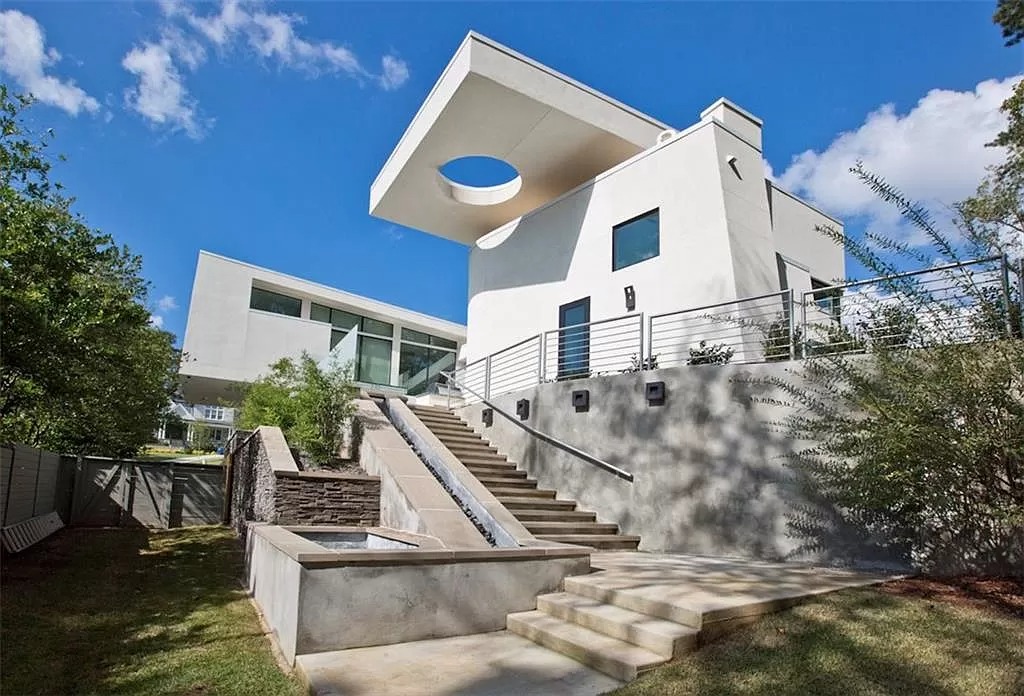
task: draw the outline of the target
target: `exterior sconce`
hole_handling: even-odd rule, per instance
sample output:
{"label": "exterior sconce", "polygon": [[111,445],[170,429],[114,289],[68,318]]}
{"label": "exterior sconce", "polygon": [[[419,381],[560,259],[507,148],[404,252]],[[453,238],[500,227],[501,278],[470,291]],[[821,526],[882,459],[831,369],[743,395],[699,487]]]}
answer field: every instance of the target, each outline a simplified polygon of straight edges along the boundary
{"label": "exterior sconce", "polygon": [[589,390],[576,390],[572,392],[572,404],[576,412],[587,412],[589,409],[590,399]]}
{"label": "exterior sconce", "polygon": [[486,408],[481,411],[482,420],[483,424],[488,427],[493,425],[493,408]]}
{"label": "exterior sconce", "polygon": [[645,397],[649,406],[660,406],[664,404],[666,395],[665,382],[657,381],[659,382],[649,382],[645,383]]}
{"label": "exterior sconce", "polygon": [[525,420],[529,418],[530,410],[530,402],[526,399],[521,399],[516,402],[516,414],[521,420]]}
{"label": "exterior sconce", "polygon": [[632,285],[624,287],[626,311],[634,311],[636,306],[636,296],[634,287]]}

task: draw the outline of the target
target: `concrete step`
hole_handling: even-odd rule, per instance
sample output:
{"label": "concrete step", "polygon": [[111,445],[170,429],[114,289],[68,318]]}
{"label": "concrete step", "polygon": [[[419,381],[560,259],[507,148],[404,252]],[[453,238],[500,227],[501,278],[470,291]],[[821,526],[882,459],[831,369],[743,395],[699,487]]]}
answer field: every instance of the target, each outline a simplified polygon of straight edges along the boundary
{"label": "concrete step", "polygon": [[[493,469],[488,467],[468,466],[466,468],[477,476],[483,483],[484,479],[494,480],[494,482],[503,481],[514,481],[528,478],[528,475],[526,471],[510,468]],[[529,479],[535,483],[535,480]]]}
{"label": "concrete step", "polygon": [[596,514],[592,512],[579,510],[543,510],[517,509],[513,513],[517,519],[525,524],[528,522],[543,522],[547,521],[554,522],[571,522],[596,521]]}
{"label": "concrete step", "polygon": [[463,464],[468,467],[474,466],[493,467],[498,466],[516,468],[516,464],[510,461],[503,455],[493,452],[481,452],[479,453],[469,453],[458,457]]}
{"label": "concrete step", "polygon": [[463,454],[467,456],[492,455],[497,455],[498,451],[495,447],[485,444],[480,441],[476,444],[465,442],[456,442],[446,443],[446,447],[454,453]]}
{"label": "concrete step", "polygon": [[644,648],[668,659],[680,656],[697,649],[699,630],[674,622],[654,617],[572,593],[562,592],[537,596],[537,609],[555,617]]}
{"label": "concrete step", "polygon": [[640,673],[668,661],[665,657],[646,649],[560,619],[540,611],[509,614],[506,620],[508,630],[544,646],[562,653],[609,675],[624,681],[632,681]]}
{"label": "concrete step", "polygon": [[618,525],[610,523],[598,523],[591,521],[532,521],[523,523],[527,530],[534,534],[560,534],[615,535],[618,531]]}
{"label": "concrete step", "polygon": [[536,489],[537,485],[537,480],[528,478],[512,478],[497,476],[485,476],[477,475],[477,479],[489,489],[498,488]]}
{"label": "concrete step", "polygon": [[[644,593],[643,588],[632,588],[628,586],[609,586],[602,580],[587,580],[592,576],[573,576],[564,578],[563,585],[565,591],[650,616],[667,620],[699,630],[703,622],[703,611],[659,598],[652,598],[649,593]],[[599,573],[591,575],[603,575]]]}
{"label": "concrete step", "polygon": [[605,550],[615,549],[626,550],[636,550],[640,541],[640,536],[635,536],[614,534],[604,535],[570,534],[534,534],[539,539],[563,543],[580,545]]}
{"label": "concrete step", "polygon": [[478,437],[481,436],[467,426],[443,425],[438,425],[427,422],[427,426],[437,437],[448,436],[463,436],[474,435]]}
{"label": "concrete step", "polygon": [[428,420],[439,422],[454,423],[461,424],[465,422],[458,416],[450,412],[438,409],[418,407],[412,407],[413,413],[424,422]]}
{"label": "concrete step", "polygon": [[524,497],[516,495],[494,495],[507,509],[513,511],[513,515],[517,515],[517,510],[528,510],[532,511],[539,510],[574,510],[576,506],[576,502],[572,500],[560,500],[530,497]]}
{"label": "concrete step", "polygon": [[447,444],[483,444],[488,445],[489,441],[484,440],[481,436],[471,432],[467,433],[459,434],[440,433],[435,431],[432,431],[437,438],[443,443]]}
{"label": "concrete step", "polygon": [[496,497],[500,499],[503,496],[507,496],[526,497],[540,499],[554,499],[556,495],[556,491],[548,489],[528,488],[519,488],[512,486],[487,486],[488,490]]}

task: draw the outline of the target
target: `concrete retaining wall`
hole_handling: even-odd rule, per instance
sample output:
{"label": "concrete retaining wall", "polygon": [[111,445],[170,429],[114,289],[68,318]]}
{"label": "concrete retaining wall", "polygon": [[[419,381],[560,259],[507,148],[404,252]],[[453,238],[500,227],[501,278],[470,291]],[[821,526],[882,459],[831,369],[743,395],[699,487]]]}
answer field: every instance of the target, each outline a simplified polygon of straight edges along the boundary
{"label": "concrete retaining wall", "polygon": [[[776,559],[894,561],[848,529],[833,525],[834,513],[826,506],[810,498],[779,456],[795,445],[768,424],[785,416],[788,406],[759,403],[754,399],[783,396],[749,379],[782,374],[787,364],[692,366],[547,384],[492,399],[493,403],[514,416],[517,399],[530,399],[529,425],[635,475],[630,483],[553,445],[542,442],[496,412],[492,427],[483,427],[480,403],[459,410],[470,425],[539,481],[539,486],[557,490],[560,497],[577,499],[582,508],[597,512],[599,521],[617,523],[623,533],[641,535],[641,550],[670,551]],[[644,393],[645,382],[664,381],[668,397],[662,406],[647,405]],[[578,413],[571,404],[571,392],[583,389],[590,390],[590,410]],[[796,531],[804,520],[824,521],[828,531],[809,537]]]}
{"label": "concrete retaining wall", "polygon": [[275,476],[275,508],[277,524],[323,524],[364,526],[376,526],[380,519],[380,481],[379,477],[334,474],[325,472],[277,472]]}

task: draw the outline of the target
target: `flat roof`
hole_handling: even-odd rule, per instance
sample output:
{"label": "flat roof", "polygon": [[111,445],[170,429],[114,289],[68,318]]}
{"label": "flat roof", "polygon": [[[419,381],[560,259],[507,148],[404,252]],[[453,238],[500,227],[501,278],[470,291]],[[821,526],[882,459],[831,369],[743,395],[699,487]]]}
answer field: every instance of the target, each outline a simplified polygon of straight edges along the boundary
{"label": "flat roof", "polygon": [[[371,185],[369,206],[371,215],[469,245],[494,229],[537,208],[655,144],[659,134],[669,126],[473,31],[468,33]],[[509,184],[487,188],[467,187],[448,180],[438,170],[448,162],[461,157],[482,155],[504,160],[517,170],[520,178]]]}

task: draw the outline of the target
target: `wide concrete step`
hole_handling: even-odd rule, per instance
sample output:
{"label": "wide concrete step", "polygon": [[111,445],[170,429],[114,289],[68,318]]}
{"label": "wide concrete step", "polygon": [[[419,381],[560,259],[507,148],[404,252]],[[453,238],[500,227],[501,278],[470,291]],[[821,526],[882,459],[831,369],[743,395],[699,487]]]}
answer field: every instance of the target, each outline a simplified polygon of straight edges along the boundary
{"label": "wide concrete step", "polygon": [[489,444],[489,441],[484,440],[481,436],[471,432],[467,433],[459,434],[440,433],[435,431],[432,431],[437,438],[443,443],[447,444]]}
{"label": "wide concrete step", "polygon": [[703,623],[703,612],[690,606],[661,597],[652,597],[650,593],[644,591],[644,587],[635,588],[615,581],[606,581],[602,573],[595,573],[590,575],[566,577],[563,582],[564,591],[650,616],[672,621],[699,630]]}
{"label": "wide concrete step", "polygon": [[520,521],[524,523],[537,521],[540,522],[546,521],[557,522],[571,522],[596,521],[596,514],[592,512],[580,510],[567,510],[517,509],[513,514]]}
{"label": "wide concrete step", "polygon": [[429,420],[437,422],[454,423],[461,424],[465,422],[458,416],[452,413],[443,410],[422,408],[423,407],[415,407],[411,409],[416,416],[421,420],[425,422]]}
{"label": "wide concrete step", "polygon": [[588,521],[532,521],[523,523],[527,530],[534,534],[558,534],[615,535],[618,531],[618,525],[611,523],[599,523]]}
{"label": "wide concrete step", "polygon": [[[574,510],[576,506],[576,501],[570,500],[560,500],[521,496],[515,495],[494,495],[508,510]],[[519,513],[513,512],[514,516]]]}
{"label": "wide concrete step", "polygon": [[636,536],[612,534],[606,535],[566,534],[535,534],[536,538],[560,543],[573,544],[605,550],[617,549],[624,550],[636,550],[640,541],[640,537]]}
{"label": "wide concrete step", "polygon": [[540,611],[509,614],[506,620],[508,630],[579,661],[609,675],[624,681],[632,681],[640,673],[668,661],[665,657],[649,650],[560,619]]}
{"label": "wide concrete step", "polygon": [[[537,487],[538,483],[535,479],[525,478],[513,478],[498,476],[482,476],[478,475],[477,479],[493,492],[494,488],[512,488],[533,489]],[[521,472],[525,475],[526,472]]]}
{"label": "wide concrete step", "polygon": [[556,495],[556,491],[548,489],[526,488],[521,488],[505,486],[487,486],[488,490],[496,497],[500,499],[503,496],[507,496],[526,497],[540,499],[554,499]]}
{"label": "wide concrete step", "polygon": [[467,426],[443,425],[428,423],[427,426],[437,437],[448,436],[473,436],[480,437],[480,435]]}
{"label": "wide concrete step", "polygon": [[572,593],[561,592],[537,596],[537,609],[562,620],[576,624],[614,638],[640,646],[667,658],[677,657],[697,649],[700,630],[682,624],[654,617]]}

